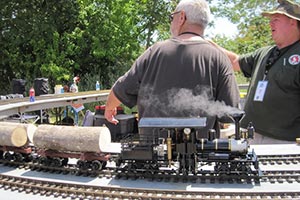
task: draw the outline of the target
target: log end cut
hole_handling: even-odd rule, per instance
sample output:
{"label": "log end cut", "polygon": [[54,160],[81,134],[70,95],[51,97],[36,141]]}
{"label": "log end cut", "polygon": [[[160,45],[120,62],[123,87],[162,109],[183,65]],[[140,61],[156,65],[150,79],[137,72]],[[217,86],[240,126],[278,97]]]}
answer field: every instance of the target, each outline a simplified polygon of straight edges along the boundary
{"label": "log end cut", "polygon": [[28,143],[28,139],[26,129],[23,127],[18,127],[14,129],[11,135],[11,142],[13,145],[13,146],[17,147],[21,147],[27,144]]}
{"label": "log end cut", "polygon": [[30,142],[33,143],[33,136],[35,132],[37,129],[37,127],[35,125],[31,124],[27,124],[27,135]]}
{"label": "log end cut", "polygon": [[99,140],[99,148],[101,152],[110,152],[109,150],[111,149],[109,149],[111,142],[111,135],[110,130],[106,127],[101,127],[101,132]]}

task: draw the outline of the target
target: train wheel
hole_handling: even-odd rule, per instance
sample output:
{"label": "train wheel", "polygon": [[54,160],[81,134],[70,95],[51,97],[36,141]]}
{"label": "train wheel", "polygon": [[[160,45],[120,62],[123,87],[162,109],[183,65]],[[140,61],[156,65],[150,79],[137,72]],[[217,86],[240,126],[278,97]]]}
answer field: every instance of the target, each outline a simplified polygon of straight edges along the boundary
{"label": "train wheel", "polygon": [[50,163],[49,162],[48,158],[44,157],[39,157],[38,159],[38,163],[45,166],[49,166]]}
{"label": "train wheel", "polygon": [[136,163],[128,163],[128,172],[130,172],[136,174],[137,167]]}
{"label": "train wheel", "polygon": [[238,165],[237,163],[231,163],[230,166],[230,171],[237,171]]}
{"label": "train wheel", "polygon": [[14,153],[16,154],[13,154],[13,160],[17,162],[22,162],[23,161],[23,157],[22,154],[18,153]]}
{"label": "train wheel", "polygon": [[226,174],[230,172],[230,168],[228,164],[229,163],[223,162],[225,163],[221,162],[219,163],[217,162],[215,167],[215,171],[218,173],[221,173]]}
{"label": "train wheel", "polygon": [[150,162],[150,164],[149,162],[146,166],[145,164],[145,175],[147,178],[151,178],[153,181],[154,176],[153,176],[156,172],[157,174],[157,169],[158,169],[156,165],[155,164]]}
{"label": "train wheel", "polygon": [[92,161],[90,165],[92,170],[96,170],[94,171],[98,170],[102,170],[102,166],[103,168],[102,163],[103,162],[97,161],[99,160],[96,160]]}
{"label": "train wheel", "polygon": [[243,174],[247,174],[249,171],[249,167],[248,167],[246,162],[243,162],[239,163],[239,164],[237,168],[239,172]]}
{"label": "train wheel", "polygon": [[53,158],[51,162],[51,166],[55,167],[59,167],[64,166],[62,164],[62,160],[59,158]]}
{"label": "train wheel", "polygon": [[89,167],[87,162],[82,160],[78,160],[77,163],[77,167],[81,170],[87,170],[88,168]]}
{"label": "train wheel", "polygon": [[23,159],[25,162],[29,162],[33,161],[33,156],[30,154],[23,154]]}
{"label": "train wheel", "polygon": [[66,166],[68,163],[69,159],[67,158],[63,158],[62,163],[63,166]]}
{"label": "train wheel", "polygon": [[10,152],[6,152],[3,154],[3,158],[8,161],[11,161],[13,157],[11,153]]}

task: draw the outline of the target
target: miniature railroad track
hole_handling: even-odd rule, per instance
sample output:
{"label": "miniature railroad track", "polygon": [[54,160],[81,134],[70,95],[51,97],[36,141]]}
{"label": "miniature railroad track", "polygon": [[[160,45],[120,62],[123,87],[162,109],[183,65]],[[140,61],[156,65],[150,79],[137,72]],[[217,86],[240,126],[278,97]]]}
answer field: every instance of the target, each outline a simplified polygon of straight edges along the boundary
{"label": "miniature railroad track", "polygon": [[221,200],[236,199],[300,199],[300,192],[204,192],[172,190],[173,191],[165,190],[142,189],[130,188],[118,188],[114,187],[92,186],[67,183],[61,183],[49,181],[29,179],[29,178],[7,176],[5,175],[0,175],[0,187],[14,191],[50,196],[66,198],[69,197],[73,199],[102,199],[106,198],[113,199],[162,199],[160,200],[169,199],[217,199]]}
{"label": "miniature railroad track", "polygon": [[[102,178],[104,177],[108,178],[127,179],[146,179],[152,181],[177,182],[190,182],[194,183],[198,182],[203,183],[207,182],[214,183],[222,183],[227,182],[231,183],[235,182],[240,183],[242,182],[237,178],[221,178],[212,174],[208,171],[200,174],[182,177],[179,173],[179,175],[174,172],[170,172],[166,171],[161,173],[146,173],[142,171],[128,171],[126,168],[117,170],[113,167],[108,167],[103,170],[93,170],[89,169],[85,170],[77,168],[75,164],[69,164],[63,167],[49,166],[41,165],[36,162],[18,162],[12,161],[0,160],[0,163],[10,167],[19,168],[29,169],[35,171],[40,171],[50,173],[72,174],[79,176],[86,176]],[[291,183],[295,182],[300,183],[300,169],[298,169],[300,161],[300,155],[286,155],[284,156],[261,156],[259,159],[262,166],[270,165],[274,165],[279,166],[283,164],[293,166],[292,168],[297,170],[284,170],[280,169],[267,170],[263,170],[259,182],[281,183],[286,182]],[[243,182],[251,183],[253,181],[250,176],[250,180],[244,180]],[[253,180],[257,183],[259,181]]]}
{"label": "miniature railroad track", "polygon": [[[1,163],[7,166],[29,169],[36,171],[41,171],[51,173],[71,174],[85,176],[98,177],[100,178],[105,177],[110,178],[114,177],[117,178],[134,179],[143,178],[151,180],[159,180],[181,182],[179,181],[188,182],[198,182],[196,181],[205,182],[219,182],[223,183],[225,180],[217,180],[220,179],[213,174],[203,172],[195,176],[190,175],[182,176],[184,178],[180,179],[176,178],[176,173],[163,172],[156,174],[146,174],[140,171],[133,171],[131,172],[125,169],[117,171],[116,168],[112,167],[105,168],[104,170],[78,169],[75,164],[69,164],[63,167],[57,166],[49,166],[41,165],[36,162],[23,162],[0,160],[0,164]],[[273,166],[288,165],[295,165],[295,170],[290,170],[286,171],[278,169],[274,170],[266,170],[262,171],[262,175],[260,181],[267,182],[281,182],[285,181],[290,182],[300,182],[300,169],[297,167],[300,162],[300,155],[278,155],[274,156],[259,156],[259,164],[263,166],[269,165]],[[229,179],[225,181],[231,182],[236,180]]]}
{"label": "miniature railroad track", "polygon": [[300,183],[300,170],[288,171],[282,171],[278,170],[276,171],[263,171],[263,174],[262,181],[271,182],[269,183],[274,183],[279,182],[277,183],[282,183],[286,182],[291,183],[297,182]]}
{"label": "miniature railroad track", "polygon": [[[252,184],[253,180],[251,181],[245,180],[241,180],[237,178],[228,177],[218,177],[213,175],[201,176],[190,176],[182,178],[180,176],[167,174],[149,175],[139,174],[127,172],[123,173],[121,173],[115,178],[124,179],[134,179],[132,180],[138,179],[142,177],[148,180],[152,181],[175,182],[180,182],[203,183],[231,183]],[[300,170],[289,171],[285,171],[279,170],[275,171],[271,170],[273,171],[262,171],[262,175],[259,181],[254,181],[254,184],[265,183],[274,183],[272,184],[280,183],[278,184],[287,183],[300,183]]]}
{"label": "miniature railroad track", "polygon": [[[0,174],[0,187],[9,190],[48,196],[77,199],[102,199],[106,198],[133,199],[192,199],[200,198],[205,199],[253,199],[300,199],[300,190],[297,192],[222,192],[206,192],[180,191],[158,190],[131,188],[122,188],[95,186],[91,186],[39,180],[31,179]],[[139,174],[139,172],[125,172],[119,173],[112,167],[108,167],[102,171],[80,170],[74,164],[70,164],[66,167],[42,166],[35,162],[16,162],[1,160],[3,165],[13,168],[21,168],[50,173],[71,174],[78,176],[86,176],[98,178],[131,179],[129,180],[143,179],[154,182],[190,182],[194,184],[199,183],[239,183],[239,181],[230,179],[224,180],[209,176],[190,176],[190,178],[181,179],[172,174],[163,173],[155,174],[155,179],[152,174]],[[259,156],[261,167],[268,166],[276,166],[271,170],[262,169],[262,175],[259,183],[281,184],[285,183],[289,184],[300,183],[300,171],[299,167],[300,155],[277,155],[275,156]],[[282,170],[281,165],[291,166],[292,170]]]}
{"label": "miniature railroad track", "polygon": [[299,154],[296,154],[292,155],[270,155],[258,156],[258,157],[260,164],[265,165],[272,165],[279,164],[277,165],[286,164],[299,164],[300,162],[300,156]]}

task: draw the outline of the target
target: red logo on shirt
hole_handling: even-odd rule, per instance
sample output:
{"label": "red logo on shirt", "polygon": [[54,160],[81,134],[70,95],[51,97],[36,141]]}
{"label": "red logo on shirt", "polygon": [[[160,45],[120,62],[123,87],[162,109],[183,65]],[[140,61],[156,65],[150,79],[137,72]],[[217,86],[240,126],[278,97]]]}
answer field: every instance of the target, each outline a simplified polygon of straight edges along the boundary
{"label": "red logo on shirt", "polygon": [[300,63],[300,55],[292,55],[289,59],[289,63],[292,65],[296,65]]}

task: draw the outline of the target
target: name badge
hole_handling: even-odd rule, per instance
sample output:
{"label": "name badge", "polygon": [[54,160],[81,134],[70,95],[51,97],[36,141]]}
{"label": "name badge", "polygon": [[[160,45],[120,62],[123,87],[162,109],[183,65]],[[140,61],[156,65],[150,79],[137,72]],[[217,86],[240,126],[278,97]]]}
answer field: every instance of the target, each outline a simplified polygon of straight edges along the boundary
{"label": "name badge", "polygon": [[258,101],[262,102],[263,101],[266,90],[268,83],[268,81],[259,81],[258,83],[254,97],[254,101]]}

